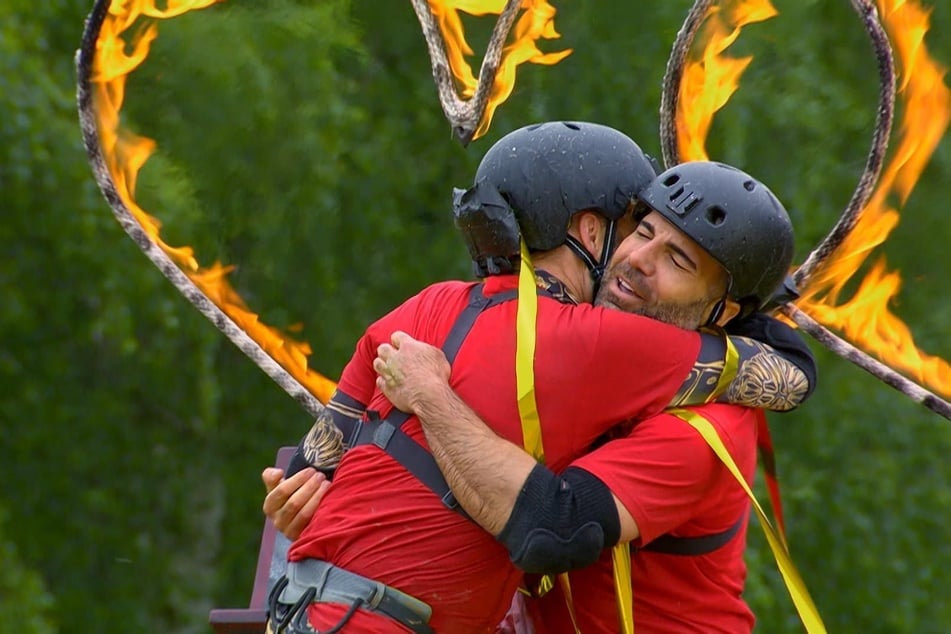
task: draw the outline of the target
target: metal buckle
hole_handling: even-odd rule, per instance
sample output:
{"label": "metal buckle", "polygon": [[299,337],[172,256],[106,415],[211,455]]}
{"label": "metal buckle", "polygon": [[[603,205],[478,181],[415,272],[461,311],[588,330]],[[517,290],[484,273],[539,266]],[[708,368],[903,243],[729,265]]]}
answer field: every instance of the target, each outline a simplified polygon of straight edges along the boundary
{"label": "metal buckle", "polygon": [[460,506],[452,491],[448,490],[441,498],[442,503],[450,510],[456,510]]}
{"label": "metal buckle", "polygon": [[374,431],[372,443],[385,451],[397,428],[387,421],[385,420],[380,423],[378,428]]}

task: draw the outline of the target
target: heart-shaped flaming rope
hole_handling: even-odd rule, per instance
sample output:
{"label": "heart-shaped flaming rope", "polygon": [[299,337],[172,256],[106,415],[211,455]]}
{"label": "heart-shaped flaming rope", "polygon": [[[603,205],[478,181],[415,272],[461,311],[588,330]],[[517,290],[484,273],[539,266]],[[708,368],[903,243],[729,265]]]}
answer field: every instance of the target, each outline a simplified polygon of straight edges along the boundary
{"label": "heart-shaped flaming rope", "polygon": [[[120,131],[117,115],[122,104],[125,76],[145,58],[150,41],[155,38],[154,24],[133,40],[133,51],[127,54],[121,35],[140,16],[159,20],[208,6],[220,0],[178,0],[162,10],[155,7],[155,0],[97,0],[89,16],[77,56],[79,113],[85,146],[98,184],[122,227],[181,293],[306,410],[316,417],[335,386],[333,382],[307,368],[307,347],[260,323],[225,281],[226,268],[216,265],[206,270],[200,269],[190,249],[171,248],[158,236],[158,224],[134,202],[135,175],[151,150],[151,141]],[[559,37],[553,26],[554,8],[544,0],[411,0],[427,44],[440,103],[456,137],[464,144],[486,132],[496,107],[508,97],[515,83],[515,67],[524,62],[552,65],[572,52],[542,53],[535,41]],[[782,305],[781,310],[821,343],[942,416],[951,420],[951,404],[840,338],[803,311],[816,309],[810,282],[829,270],[868,210],[886,196],[883,189],[872,193],[881,173],[892,124],[895,98],[895,75],[891,46],[871,0],[850,0],[871,38],[879,68],[880,90],[876,126],[866,165],[854,194],[832,231],[793,274],[796,284],[805,289],[803,301]],[[696,0],[673,46],[664,83],[661,108],[661,135],[665,163],[699,158],[709,119],[698,128],[689,125],[689,102],[697,95],[688,91],[684,70],[689,51],[701,26],[713,14],[714,0]],[[460,9],[475,14],[499,14],[476,80],[463,55],[470,54],[457,13]],[[758,10],[747,11],[747,22],[764,19],[776,13],[766,0],[748,3]],[[896,13],[915,9],[910,1],[894,9],[894,0],[881,0],[883,9]],[[718,55],[737,35],[738,29],[704,53]],[[886,173],[886,189],[902,178],[899,167]],[[709,113],[709,118],[725,103],[736,84]],[[904,46],[908,55],[920,54],[920,47]],[[103,56],[114,57],[108,71],[102,63]],[[837,295],[842,286],[833,284],[829,294]],[[913,67],[907,58],[903,60],[906,73]],[[506,45],[513,25],[516,37]],[[899,183],[905,197],[910,187]],[[938,123],[947,126],[946,114]]]}

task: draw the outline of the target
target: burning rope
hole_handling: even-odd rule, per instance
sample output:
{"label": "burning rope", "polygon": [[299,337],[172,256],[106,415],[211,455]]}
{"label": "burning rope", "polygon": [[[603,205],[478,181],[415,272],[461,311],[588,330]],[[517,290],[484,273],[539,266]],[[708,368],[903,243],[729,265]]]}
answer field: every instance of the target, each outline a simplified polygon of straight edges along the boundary
{"label": "burning rope", "polygon": [[78,87],[77,92],[79,115],[84,144],[97,183],[121,226],[152,262],[192,304],[272,379],[300,404],[308,413],[315,417],[322,411],[323,407],[318,399],[286,370],[210,299],[169,257],[153,239],[123,201],[106,164],[96,119],[91,77],[97,41],[111,0],[97,0],[86,22],[80,49],[77,54]]}
{"label": "burning rope", "polygon": [[[881,174],[893,122],[895,98],[895,75],[892,49],[875,7],[870,0],[851,0],[851,4],[860,17],[873,44],[879,69],[880,92],[875,128],[865,167],[850,201],[831,231],[793,274],[796,285],[804,285],[855,228]],[[882,381],[938,414],[951,420],[951,404],[840,338],[789,302],[780,309],[806,332],[837,355],[857,365]],[[686,58],[700,26],[711,10],[714,0],[696,0],[675,40],[663,82],[660,131],[664,163],[669,166],[680,162],[679,142],[676,122],[680,90]]]}
{"label": "burning rope", "polygon": [[916,383],[896,372],[884,364],[872,358],[846,341],[837,336],[792,304],[787,304],[783,310],[800,327],[818,341],[841,357],[857,365],[885,383],[905,394],[915,402],[922,405],[951,421],[951,404]]}
{"label": "burning rope", "polygon": [[457,139],[465,146],[470,142],[481,123],[488,104],[490,91],[499,68],[503,46],[512,27],[522,0],[508,0],[494,27],[480,70],[475,92],[471,99],[463,100],[458,93],[447,55],[445,40],[427,0],[412,0],[412,4],[421,25],[431,60],[433,77],[437,87],[439,101]]}
{"label": "burning rope", "polygon": [[894,116],[895,86],[894,60],[888,37],[884,30],[875,7],[869,0],[852,0],[852,5],[862,20],[873,44],[879,69],[880,92],[876,124],[865,168],[854,193],[842,215],[829,233],[793,274],[798,287],[803,288],[815,271],[844,240],[854,228],[873,191],[874,186],[879,179],[887,148]]}

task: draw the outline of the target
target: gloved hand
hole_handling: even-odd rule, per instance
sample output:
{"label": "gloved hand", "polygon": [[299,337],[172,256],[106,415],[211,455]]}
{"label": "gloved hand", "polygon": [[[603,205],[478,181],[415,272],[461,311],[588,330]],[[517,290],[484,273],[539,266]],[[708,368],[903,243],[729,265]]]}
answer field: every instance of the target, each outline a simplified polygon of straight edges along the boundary
{"label": "gloved hand", "polygon": [[743,318],[729,322],[725,328],[726,334],[747,337],[771,346],[781,356],[798,367],[807,377],[809,386],[802,402],[808,399],[816,387],[817,375],[817,368],[815,359],[800,332],[785,322],[760,312],[755,312]]}

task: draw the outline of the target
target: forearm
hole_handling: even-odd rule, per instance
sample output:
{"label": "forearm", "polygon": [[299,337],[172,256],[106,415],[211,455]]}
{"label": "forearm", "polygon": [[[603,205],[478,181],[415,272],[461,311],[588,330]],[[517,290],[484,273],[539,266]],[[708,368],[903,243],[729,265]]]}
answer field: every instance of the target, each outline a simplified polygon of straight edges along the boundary
{"label": "forearm", "polygon": [[731,336],[739,357],[739,363],[736,377],[718,401],[735,403],[775,411],[789,411],[804,401],[811,391],[810,378],[795,364],[776,353],[772,347],[750,338]]}
{"label": "forearm", "polygon": [[497,536],[506,524],[521,490],[536,461],[519,447],[496,435],[455,393],[446,383],[434,387],[415,403],[414,408],[421,422],[432,453],[458,502],[471,518],[490,533]]}
{"label": "forearm", "polygon": [[313,467],[331,476],[346,450],[345,443],[362,413],[361,405],[344,394],[337,392],[318,415],[307,435],[301,440],[288,468],[287,472],[288,476],[292,475],[307,467]]}

